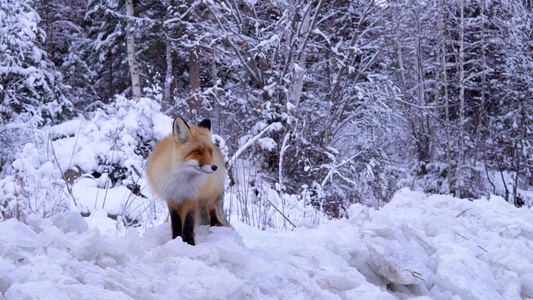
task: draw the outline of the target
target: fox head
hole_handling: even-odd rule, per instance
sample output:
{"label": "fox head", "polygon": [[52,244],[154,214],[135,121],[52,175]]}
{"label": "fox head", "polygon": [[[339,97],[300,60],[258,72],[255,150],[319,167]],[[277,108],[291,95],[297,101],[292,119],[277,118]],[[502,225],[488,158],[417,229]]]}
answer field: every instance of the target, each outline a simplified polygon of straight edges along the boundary
{"label": "fox head", "polygon": [[185,121],[180,117],[176,117],[173,124],[173,136],[175,141],[178,145],[180,159],[182,163],[181,167],[189,171],[207,174],[213,174],[218,168],[213,159],[213,154],[214,146],[211,139],[211,121],[207,119],[202,120],[198,125],[189,127]]}

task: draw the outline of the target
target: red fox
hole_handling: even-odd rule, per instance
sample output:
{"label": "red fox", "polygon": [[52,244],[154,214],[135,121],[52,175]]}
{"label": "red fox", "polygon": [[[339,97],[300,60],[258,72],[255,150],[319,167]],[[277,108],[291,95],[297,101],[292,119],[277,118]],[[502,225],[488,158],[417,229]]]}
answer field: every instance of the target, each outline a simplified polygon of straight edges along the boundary
{"label": "red fox", "polygon": [[194,229],[195,225],[204,225],[205,221],[211,226],[230,226],[225,217],[223,210],[223,187],[226,173],[223,156],[219,148],[211,141],[211,123],[209,119],[202,120],[197,126],[190,126],[180,117],[176,117],[173,123],[173,133],[159,142],[154,148],[147,161],[146,168],[149,183],[155,193],[161,198],[167,201],[171,222],[173,239],[180,235],[185,242],[195,246]]}

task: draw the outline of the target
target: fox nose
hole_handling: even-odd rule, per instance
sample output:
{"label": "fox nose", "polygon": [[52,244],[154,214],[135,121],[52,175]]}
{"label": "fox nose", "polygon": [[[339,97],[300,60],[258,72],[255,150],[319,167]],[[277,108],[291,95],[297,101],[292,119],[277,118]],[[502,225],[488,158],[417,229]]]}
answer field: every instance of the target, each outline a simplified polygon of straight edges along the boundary
{"label": "fox nose", "polygon": [[211,168],[213,171],[213,172],[217,170],[218,167],[216,165],[212,165]]}

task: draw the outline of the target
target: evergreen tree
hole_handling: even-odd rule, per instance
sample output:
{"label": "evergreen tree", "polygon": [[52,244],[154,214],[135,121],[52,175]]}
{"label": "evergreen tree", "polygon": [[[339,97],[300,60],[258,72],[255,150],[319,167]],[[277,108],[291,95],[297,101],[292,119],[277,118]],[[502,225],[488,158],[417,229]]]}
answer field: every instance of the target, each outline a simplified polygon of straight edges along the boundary
{"label": "evergreen tree", "polygon": [[[13,156],[32,135],[31,131],[39,125],[62,118],[62,114],[71,104],[63,96],[61,89],[61,83],[62,77],[48,57],[43,45],[46,38],[44,30],[38,26],[40,17],[33,8],[34,3],[30,0],[9,0],[0,2],[0,134],[0,173],[4,172],[4,167],[9,168],[8,163],[12,162]],[[12,122],[18,124],[15,126],[6,126]]]}
{"label": "evergreen tree", "polygon": [[0,83],[1,111],[4,116],[8,118],[14,114],[29,113],[40,118],[45,117],[56,118],[67,103],[63,97],[60,88],[61,74],[55,70],[54,64],[48,59],[47,54],[43,47],[46,38],[46,34],[38,25],[40,17],[33,8],[33,1],[22,1],[11,0],[0,3],[0,42],[2,67],[0,69]]}
{"label": "evergreen tree", "polygon": [[114,95],[123,93],[131,84],[127,62],[126,47],[126,9],[124,1],[98,0],[88,2],[88,9],[85,18],[87,20],[89,44],[85,46],[89,53],[86,59],[87,63],[93,70],[95,75],[93,85],[99,99],[106,103],[110,101]]}
{"label": "evergreen tree", "polygon": [[71,101],[76,108],[83,111],[91,108],[98,96],[98,92],[93,88],[93,84],[96,74],[90,66],[88,59],[92,52],[92,48],[88,47],[89,41],[86,25],[84,20],[87,10],[87,1],[83,0],[60,0],[56,1],[46,0],[41,0],[36,2],[36,9],[41,17],[40,25],[46,33],[46,38],[44,42],[44,47],[48,56],[63,76],[63,82],[65,86],[63,90],[64,95]]}

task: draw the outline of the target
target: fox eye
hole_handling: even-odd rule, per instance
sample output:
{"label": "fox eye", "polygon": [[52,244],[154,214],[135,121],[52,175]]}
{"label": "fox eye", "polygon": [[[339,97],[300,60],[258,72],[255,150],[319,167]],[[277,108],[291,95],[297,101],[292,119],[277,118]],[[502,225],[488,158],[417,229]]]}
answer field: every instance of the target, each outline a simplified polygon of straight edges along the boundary
{"label": "fox eye", "polygon": [[201,151],[199,150],[194,150],[193,154],[194,153],[196,155],[201,155]]}

